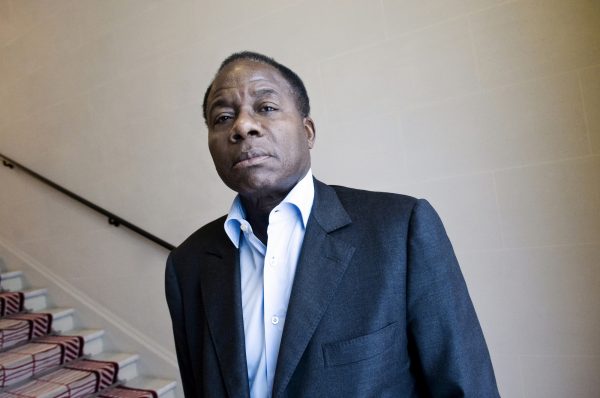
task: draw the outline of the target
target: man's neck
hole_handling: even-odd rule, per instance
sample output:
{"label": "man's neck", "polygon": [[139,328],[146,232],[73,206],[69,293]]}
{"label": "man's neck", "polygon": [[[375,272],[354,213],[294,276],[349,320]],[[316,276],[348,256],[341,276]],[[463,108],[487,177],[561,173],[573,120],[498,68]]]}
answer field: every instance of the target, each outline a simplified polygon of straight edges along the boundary
{"label": "man's neck", "polygon": [[251,226],[254,234],[259,238],[262,243],[266,245],[268,239],[267,232],[269,220],[269,216],[271,212],[285,197],[285,195],[275,199],[264,201],[266,200],[253,200],[241,196],[241,201],[246,213],[246,219]]}
{"label": "man's neck", "polygon": [[246,220],[249,222],[255,235],[259,238],[262,243],[266,245],[268,240],[267,231],[269,223],[269,217],[272,210],[279,205],[301,180],[305,177],[308,171],[288,188],[279,192],[258,196],[245,196],[240,194],[240,199],[245,211]]}

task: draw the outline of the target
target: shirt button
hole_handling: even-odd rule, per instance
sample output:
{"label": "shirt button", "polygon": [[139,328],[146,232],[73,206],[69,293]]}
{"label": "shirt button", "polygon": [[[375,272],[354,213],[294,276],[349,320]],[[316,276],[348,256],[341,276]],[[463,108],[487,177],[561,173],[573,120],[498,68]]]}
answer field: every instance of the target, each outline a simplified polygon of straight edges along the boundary
{"label": "shirt button", "polygon": [[247,232],[248,228],[249,227],[245,224],[241,224],[240,227],[240,228],[243,232]]}
{"label": "shirt button", "polygon": [[271,321],[273,325],[277,325],[279,322],[279,317],[275,316],[274,315],[271,319]]}
{"label": "shirt button", "polygon": [[276,262],[274,255],[273,258],[272,256],[269,263],[271,266],[275,266]]}

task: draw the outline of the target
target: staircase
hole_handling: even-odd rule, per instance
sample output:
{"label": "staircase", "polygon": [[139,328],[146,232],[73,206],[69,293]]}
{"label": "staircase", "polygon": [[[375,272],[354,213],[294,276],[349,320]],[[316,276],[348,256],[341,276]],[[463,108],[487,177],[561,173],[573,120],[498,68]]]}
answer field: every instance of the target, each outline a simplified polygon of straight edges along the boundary
{"label": "staircase", "polygon": [[56,398],[96,397],[115,398],[174,398],[176,382],[169,380],[139,377],[137,367],[139,355],[129,353],[105,352],[103,341],[104,331],[95,329],[76,329],[75,310],[68,308],[48,308],[47,289],[27,287],[21,271],[0,273],[0,398]]}

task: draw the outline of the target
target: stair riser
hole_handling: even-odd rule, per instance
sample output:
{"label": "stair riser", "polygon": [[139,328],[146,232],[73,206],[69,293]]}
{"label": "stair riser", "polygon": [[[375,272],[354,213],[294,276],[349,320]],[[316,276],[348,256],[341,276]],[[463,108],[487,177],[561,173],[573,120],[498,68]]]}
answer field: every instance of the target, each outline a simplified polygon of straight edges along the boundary
{"label": "stair riser", "polygon": [[75,324],[73,315],[69,314],[69,315],[58,318],[54,318],[52,322],[52,328],[53,332],[58,333],[69,331],[73,329],[74,329],[74,324]]}
{"label": "stair riser", "polygon": [[163,394],[160,394],[159,397],[162,398],[176,398],[175,391],[175,389],[171,389]]}
{"label": "stair riser", "polygon": [[38,296],[28,297],[25,298],[24,308],[29,311],[38,312],[48,307],[47,295],[43,294]]}
{"label": "stair riser", "polygon": [[103,337],[99,337],[88,341],[85,341],[84,348],[84,355],[91,356],[97,355],[103,352],[104,346],[103,341]]}
{"label": "stair riser", "polygon": [[1,280],[0,284],[2,288],[3,289],[7,291],[18,291],[23,289],[24,287],[23,279],[21,275],[16,275],[14,276],[7,277],[3,276]]}
{"label": "stair riser", "polygon": [[139,376],[138,372],[137,361],[128,364],[119,369],[118,378],[119,380],[124,382],[127,381],[131,380]]}

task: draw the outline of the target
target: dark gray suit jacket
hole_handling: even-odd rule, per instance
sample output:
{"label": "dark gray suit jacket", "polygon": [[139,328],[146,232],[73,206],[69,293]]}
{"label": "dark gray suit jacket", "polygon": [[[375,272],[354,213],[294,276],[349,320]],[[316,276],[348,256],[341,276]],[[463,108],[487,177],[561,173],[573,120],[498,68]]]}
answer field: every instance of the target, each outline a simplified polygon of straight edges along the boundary
{"label": "dark gray suit jacket", "polygon": [[[499,396],[486,344],[452,248],[439,217],[426,201],[395,194],[371,192],[325,185],[315,179],[315,200],[308,223],[293,286],[278,359],[272,397],[470,397],[483,398]],[[179,364],[186,397],[249,397],[242,312],[238,252],[225,234],[223,217],[203,226],[170,254],[166,271],[166,294],[171,315]]]}

